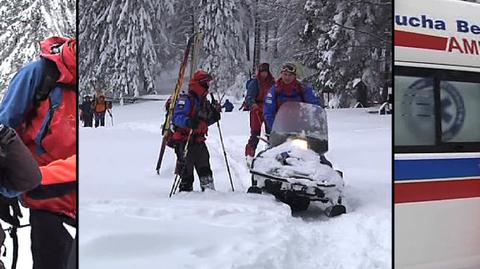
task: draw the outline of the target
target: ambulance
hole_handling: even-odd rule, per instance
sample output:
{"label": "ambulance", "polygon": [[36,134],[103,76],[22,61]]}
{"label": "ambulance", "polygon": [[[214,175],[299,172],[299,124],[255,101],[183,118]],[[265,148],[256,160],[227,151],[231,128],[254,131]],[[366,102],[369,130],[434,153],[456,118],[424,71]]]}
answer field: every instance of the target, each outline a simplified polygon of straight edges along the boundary
{"label": "ambulance", "polygon": [[480,268],[480,4],[451,0],[395,0],[394,7],[394,189],[394,268],[436,269],[443,268]]}

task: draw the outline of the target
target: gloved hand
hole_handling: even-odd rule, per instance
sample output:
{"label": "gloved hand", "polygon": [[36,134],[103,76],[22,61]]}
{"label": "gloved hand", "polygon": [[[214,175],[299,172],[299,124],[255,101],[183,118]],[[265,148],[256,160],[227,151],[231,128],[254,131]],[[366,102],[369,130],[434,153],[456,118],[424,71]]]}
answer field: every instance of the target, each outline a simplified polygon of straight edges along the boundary
{"label": "gloved hand", "polygon": [[199,123],[199,119],[196,117],[194,118],[192,118],[187,121],[188,128],[189,127],[193,129],[196,129],[198,127]]}
{"label": "gloved hand", "polygon": [[2,124],[0,124],[0,146],[3,145],[7,145],[14,141],[16,135],[14,130],[11,128]]}

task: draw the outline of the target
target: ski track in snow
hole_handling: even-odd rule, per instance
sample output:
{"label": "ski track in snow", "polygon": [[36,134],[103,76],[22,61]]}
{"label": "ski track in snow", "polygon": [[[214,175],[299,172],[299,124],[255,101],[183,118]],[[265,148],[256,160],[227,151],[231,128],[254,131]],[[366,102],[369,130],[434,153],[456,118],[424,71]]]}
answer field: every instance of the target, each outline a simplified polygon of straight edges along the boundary
{"label": "ski track in snow", "polygon": [[[114,108],[115,127],[108,118],[106,128],[80,130],[80,268],[90,268],[198,268],[274,269],[307,268],[391,268],[391,117],[368,114],[362,109],[328,110],[330,149],[327,155],[334,165],[345,173],[347,214],[330,219],[322,214],[321,205],[313,204],[308,211],[292,216],[288,206],[277,201],[270,195],[258,195],[245,193],[250,184],[250,175],[244,161],[244,148],[249,136],[248,114],[235,109],[233,113],[222,113],[221,127],[235,188],[232,194],[216,124],[210,127],[207,141],[217,192],[199,192],[198,179],[195,177],[194,192],[177,194],[168,199],[176,157],[171,149],[166,150],[160,176],[154,171],[161,139],[160,126],[163,121],[163,102],[145,102],[137,104]],[[265,146],[260,142],[258,150]]]}

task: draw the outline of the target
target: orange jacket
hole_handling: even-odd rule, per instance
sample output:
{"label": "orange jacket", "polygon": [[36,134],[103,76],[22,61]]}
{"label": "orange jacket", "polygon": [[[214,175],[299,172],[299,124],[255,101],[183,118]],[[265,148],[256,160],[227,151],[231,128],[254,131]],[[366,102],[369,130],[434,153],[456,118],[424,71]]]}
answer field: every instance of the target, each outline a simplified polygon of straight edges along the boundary
{"label": "orange jacket", "polygon": [[42,177],[41,184],[43,185],[58,184],[70,182],[73,182],[77,180],[76,169],[76,154],[64,160],[59,160],[52,162],[46,166],[39,167],[41,171]]}
{"label": "orange jacket", "polygon": [[77,196],[76,189],[77,185],[76,164],[76,153],[66,159],[60,159],[52,162],[47,165],[39,167],[42,175],[41,185],[23,195],[22,200],[29,208],[36,209],[42,209],[47,208],[53,212],[61,213],[71,218],[76,219],[77,209]]}

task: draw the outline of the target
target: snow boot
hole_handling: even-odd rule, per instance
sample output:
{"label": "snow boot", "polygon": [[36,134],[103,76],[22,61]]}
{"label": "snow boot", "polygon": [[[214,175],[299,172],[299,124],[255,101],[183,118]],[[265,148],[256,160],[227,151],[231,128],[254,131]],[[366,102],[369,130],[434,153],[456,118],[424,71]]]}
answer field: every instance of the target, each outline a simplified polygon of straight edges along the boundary
{"label": "snow boot", "polygon": [[201,190],[204,191],[206,190],[204,189],[215,190],[213,179],[214,178],[210,175],[205,176],[201,177],[200,178],[200,182]]}
{"label": "snow boot", "polygon": [[193,177],[185,177],[187,178],[182,178],[179,187],[179,192],[189,192],[193,191]]}
{"label": "snow boot", "polygon": [[193,191],[193,187],[192,184],[181,182],[179,188],[179,192],[189,192]]}
{"label": "snow boot", "polygon": [[247,155],[246,158],[246,163],[248,168],[251,169],[252,164],[254,157]]}

